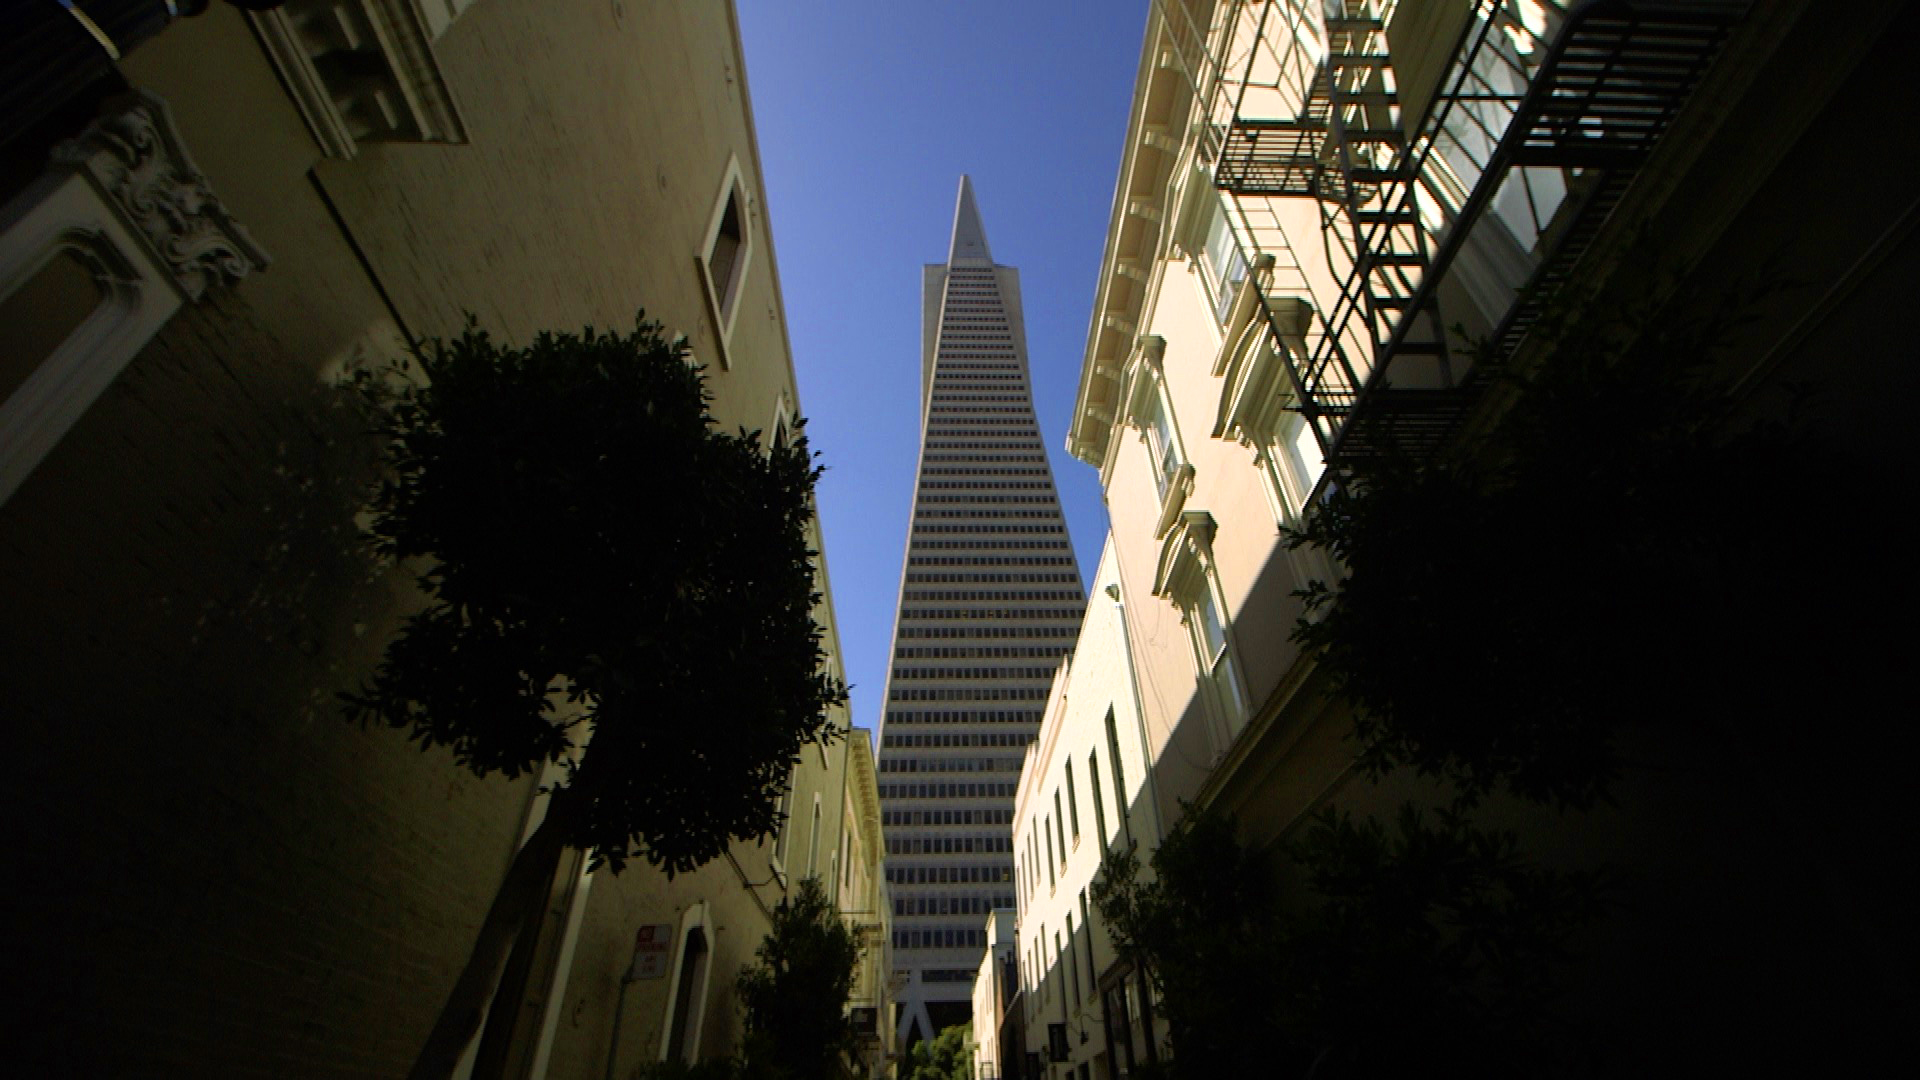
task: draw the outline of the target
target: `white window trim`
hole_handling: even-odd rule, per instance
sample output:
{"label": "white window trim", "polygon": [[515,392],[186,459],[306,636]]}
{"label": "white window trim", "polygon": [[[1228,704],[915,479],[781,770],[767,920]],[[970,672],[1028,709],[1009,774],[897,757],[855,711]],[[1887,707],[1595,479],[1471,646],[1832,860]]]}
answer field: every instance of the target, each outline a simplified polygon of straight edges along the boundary
{"label": "white window trim", "polygon": [[[1185,450],[1178,419],[1166,386],[1163,367],[1166,341],[1158,335],[1140,336],[1123,372],[1122,408],[1124,421],[1136,429],[1149,457],[1150,476],[1166,476],[1166,488],[1157,492],[1161,511],[1155,525],[1155,538],[1163,537],[1181,512],[1194,487],[1195,471]],[[1171,446],[1171,453],[1178,463],[1170,473],[1164,470],[1150,434],[1150,419],[1156,407],[1164,419]]]}
{"label": "white window trim", "polygon": [[717,939],[708,903],[704,900],[696,902],[682,913],[675,939],[674,959],[668,978],[668,990],[657,1060],[667,1061],[671,1042],[671,1027],[677,1005],[683,965],[686,957],[686,943],[693,929],[701,930],[706,943],[706,965],[692,989],[694,999],[689,1006],[687,1029],[683,1047],[683,1060],[689,1064],[697,1062],[702,1031],[706,1014],[707,992],[718,956]]}
{"label": "white window trim", "polygon": [[[755,250],[753,205],[737,157],[730,155],[701,243],[694,256],[714,323],[722,370],[730,369],[732,336],[742,306],[745,285]],[[739,227],[741,231],[740,249],[732,265],[727,283],[715,282],[710,271],[710,259],[721,228],[730,199],[736,201]]]}
{"label": "white window trim", "polygon": [[355,131],[340,101],[355,101],[391,118],[396,127],[384,137],[411,137],[427,142],[466,143],[469,139],[456,103],[434,57],[431,44],[472,0],[359,0],[356,8],[374,31],[370,38],[351,43],[350,51],[378,67],[384,78],[353,88],[328,86],[315,59],[335,49],[339,41],[316,42],[316,37],[331,36],[342,23],[335,4],[322,0],[291,0],[279,8],[248,14],[264,49],[324,154],[348,160],[356,156],[361,137]]}
{"label": "white window trim", "polygon": [[47,172],[0,210],[0,296],[10,296],[62,253],[72,253],[91,269],[104,299],[0,404],[0,503],[4,503],[129,362],[183,304],[199,300],[211,286],[230,284],[269,263],[265,253],[229,214],[187,152],[164,100],[147,91],[134,91],[75,138],[55,146]]}
{"label": "white window trim", "polygon": [[[1210,545],[1218,526],[1205,510],[1182,513],[1178,527],[1170,531],[1161,545],[1153,591],[1155,595],[1167,597],[1180,612],[1183,625],[1188,629],[1196,675],[1213,725],[1216,761],[1248,726],[1254,709],[1244,680],[1244,665],[1237,647],[1232,618],[1219,582]],[[1220,656],[1210,655],[1197,615],[1202,591],[1212,601],[1219,623],[1224,644]],[[1224,659],[1230,685],[1221,686],[1220,662]]]}

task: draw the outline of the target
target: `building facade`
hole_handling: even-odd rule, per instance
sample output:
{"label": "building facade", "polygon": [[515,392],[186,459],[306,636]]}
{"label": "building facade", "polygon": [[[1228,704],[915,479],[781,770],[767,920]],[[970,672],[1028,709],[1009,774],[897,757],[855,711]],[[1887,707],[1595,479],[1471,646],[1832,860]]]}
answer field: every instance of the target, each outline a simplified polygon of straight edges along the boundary
{"label": "building facade", "polygon": [[1090,894],[1106,856],[1155,850],[1164,826],[1151,788],[1156,781],[1141,705],[1130,670],[1125,605],[1114,547],[1109,539],[1093,579],[1093,595],[1070,658],[1053,686],[1041,732],[1024,765],[1014,824],[1021,1011],[1025,1054],[1013,1056],[1023,1064],[1037,1062],[1041,1070],[1027,1079],[1125,1076],[1160,1053],[1147,979],[1118,955]]}
{"label": "building facade", "polygon": [[[527,0],[302,2],[251,15],[228,4],[109,1],[7,5],[0,263],[5,365],[0,391],[0,647],[12,734],[23,755],[64,764],[7,788],[7,811],[43,822],[9,844],[15,865],[48,868],[43,885],[11,896],[7,953],[31,996],[13,1052],[29,1075],[404,1075],[460,970],[511,856],[543,812],[539,777],[476,779],[443,750],[423,754],[398,733],[344,723],[335,696],[365,678],[404,613],[417,605],[410,577],[365,564],[353,518],[375,449],[341,402],[340,374],[399,355],[409,339],[456,335],[471,315],[495,337],[524,343],[543,330],[629,326],[638,308],[689,339],[721,426],[780,432],[799,410],[738,31],[730,3],[556,6]],[[889,1013],[879,805],[870,748],[841,712],[842,739],[795,763],[784,831],[673,879],[638,863],[616,877],[569,858],[517,953],[460,1076],[627,1075],[644,1062],[729,1055],[740,1036],[732,977],[749,962],[784,891],[801,876],[820,876],[870,944],[855,1003]],[[830,592],[821,567],[825,645],[839,674]]]}
{"label": "building facade", "polygon": [[[1871,136],[1856,107],[1895,90],[1898,44],[1917,31],[1911,7],[1733,3],[1349,2],[1166,0],[1149,14],[1068,447],[1099,472],[1110,512],[1109,552],[1154,781],[1145,799],[1170,824],[1184,802],[1232,813],[1246,842],[1276,853],[1322,807],[1374,815],[1445,794],[1402,777],[1374,784],[1354,768],[1353,717],[1316,661],[1288,638],[1304,610],[1294,591],[1343,572],[1311,549],[1289,549],[1282,534],[1322,492],[1389,452],[1460,453],[1508,404],[1449,335],[1457,326],[1511,366],[1547,362],[1542,319],[1639,303],[1685,318],[1757,264],[1789,266],[1791,284],[1742,327],[1716,372],[1752,417],[1778,416],[1795,378],[1823,386],[1819,438],[1870,463],[1909,459],[1893,442],[1912,373],[1894,363],[1897,283],[1916,264],[1912,194],[1899,169],[1863,165],[1847,198],[1813,198],[1823,153]],[[1896,773],[1868,782],[1819,731],[1856,709],[1843,706],[1748,759],[1667,731],[1634,745],[1654,766],[1629,770],[1616,805],[1565,815],[1492,799],[1482,811],[1550,865],[1629,867],[1610,922],[1575,943],[1566,1008],[1598,1031],[1634,1033],[1581,1048],[1605,1075],[1641,1075],[1689,1062],[1776,1068],[1880,1044],[1913,993],[1875,958],[1883,948],[1913,956],[1882,862],[1909,848],[1881,791]],[[1016,829],[1042,873],[1019,866],[1029,1009],[1069,1026],[1063,1054],[1034,1026],[1028,1047],[1079,1072],[1072,949],[1059,889],[1063,839],[1049,784],[1070,790],[1052,747],[1071,738],[1042,729]],[[1066,702],[1118,692],[1089,675],[1077,656],[1058,693]],[[1639,259],[1649,236],[1676,273],[1659,281]],[[1787,808],[1770,793],[1783,781],[1808,797]]]}
{"label": "building facade", "polygon": [[880,736],[879,777],[894,913],[893,944],[897,970],[907,975],[896,1025],[903,1040],[935,1036],[943,1027],[966,1022],[987,913],[1012,904],[1011,820],[1022,752],[1037,730],[1049,683],[1072,640],[1084,603],[1079,574],[1032,407],[1018,271],[993,261],[969,179],[961,178],[948,260],[923,269],[922,447]]}

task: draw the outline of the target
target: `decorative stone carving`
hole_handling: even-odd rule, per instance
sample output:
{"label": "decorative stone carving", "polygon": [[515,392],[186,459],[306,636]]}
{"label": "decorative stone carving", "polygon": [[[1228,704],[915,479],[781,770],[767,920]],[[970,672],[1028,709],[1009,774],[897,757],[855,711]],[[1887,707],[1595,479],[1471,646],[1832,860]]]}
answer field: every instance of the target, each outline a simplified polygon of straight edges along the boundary
{"label": "decorative stone carving", "polygon": [[152,249],[187,298],[197,301],[213,285],[230,284],[269,264],[269,257],[223,206],[185,148],[165,101],[150,92],[137,90],[119,100],[119,108],[89,125],[81,134],[54,147],[52,162],[83,172]]}

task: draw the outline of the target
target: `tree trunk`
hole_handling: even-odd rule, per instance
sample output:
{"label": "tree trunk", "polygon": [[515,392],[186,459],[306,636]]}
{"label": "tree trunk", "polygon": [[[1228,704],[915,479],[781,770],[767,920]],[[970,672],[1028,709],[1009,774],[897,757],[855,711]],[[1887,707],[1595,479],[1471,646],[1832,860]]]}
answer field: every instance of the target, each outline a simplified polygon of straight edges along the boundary
{"label": "tree trunk", "polygon": [[549,884],[564,847],[560,823],[569,793],[564,789],[551,795],[546,815],[516,853],[486,915],[468,959],[409,1076],[410,1080],[446,1080],[452,1075],[464,1051],[479,1030],[493,984],[531,912],[544,902]]}

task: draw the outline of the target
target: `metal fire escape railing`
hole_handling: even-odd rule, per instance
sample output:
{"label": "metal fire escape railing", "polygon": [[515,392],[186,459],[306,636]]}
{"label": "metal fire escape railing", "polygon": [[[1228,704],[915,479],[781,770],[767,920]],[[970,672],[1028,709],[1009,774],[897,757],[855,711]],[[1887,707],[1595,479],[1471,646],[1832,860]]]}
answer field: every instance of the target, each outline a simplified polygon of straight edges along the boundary
{"label": "metal fire escape railing", "polygon": [[[1238,108],[1222,137],[1215,184],[1236,196],[1314,197],[1323,207],[1323,227],[1350,262],[1304,360],[1280,349],[1299,409],[1310,424],[1330,464],[1351,468],[1393,450],[1431,453],[1449,437],[1475,391],[1474,375],[1449,354],[1436,299],[1437,285],[1494,203],[1519,190],[1530,212],[1534,268],[1492,336],[1496,359],[1512,355],[1600,231],[1652,148],[1693,92],[1747,6],[1746,0],[1589,0],[1562,14],[1549,42],[1517,12],[1515,0],[1478,0],[1415,138],[1407,139],[1386,45],[1380,0],[1327,0],[1325,59],[1301,108],[1291,117],[1248,116]],[[1551,188],[1545,222],[1533,184]],[[1270,333],[1281,339],[1269,310]]]}

